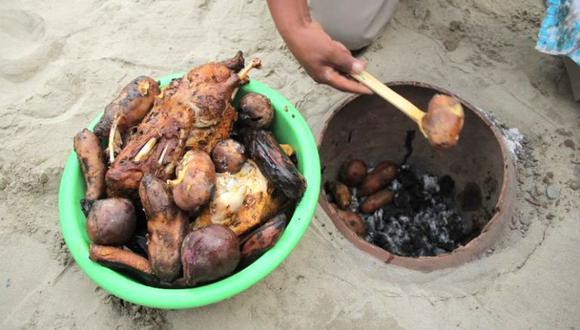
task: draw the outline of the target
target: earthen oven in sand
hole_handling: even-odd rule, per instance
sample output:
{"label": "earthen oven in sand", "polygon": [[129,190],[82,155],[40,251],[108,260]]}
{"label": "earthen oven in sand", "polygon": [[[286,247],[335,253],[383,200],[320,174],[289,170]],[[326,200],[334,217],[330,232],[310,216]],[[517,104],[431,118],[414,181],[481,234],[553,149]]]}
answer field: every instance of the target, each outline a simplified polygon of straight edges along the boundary
{"label": "earthen oven in sand", "polygon": [[[512,206],[515,196],[515,172],[511,157],[499,130],[473,106],[450,92],[428,84],[415,82],[394,82],[386,84],[419,107],[425,109],[432,96],[437,93],[456,96],[462,104],[465,112],[465,124],[457,147],[446,150],[436,150],[418,133],[414,139],[410,139],[417,126],[403,114],[375,95],[352,96],[334,107],[319,139],[319,148],[323,169],[322,182],[335,181],[343,163],[351,159],[361,159],[373,166],[384,160],[390,160],[398,164],[405,164],[438,177],[449,176],[454,184],[450,199],[468,231],[458,248],[431,256],[411,257],[393,253],[371,243],[372,239],[357,236],[340,218],[334,206],[328,201],[332,199],[323,188],[321,195],[320,204],[341,233],[359,249],[374,256],[387,263],[423,271],[428,271],[455,266],[478,258],[493,246],[500,236],[503,228],[512,218]],[[411,156],[406,158],[411,148]],[[370,218],[364,217],[367,224]]]}

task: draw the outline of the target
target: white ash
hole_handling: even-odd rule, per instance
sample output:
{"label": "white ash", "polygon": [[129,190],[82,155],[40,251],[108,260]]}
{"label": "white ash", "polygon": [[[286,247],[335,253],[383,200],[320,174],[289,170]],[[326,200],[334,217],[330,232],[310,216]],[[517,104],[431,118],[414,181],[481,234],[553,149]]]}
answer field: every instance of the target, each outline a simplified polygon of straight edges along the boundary
{"label": "white ash", "polygon": [[349,206],[349,210],[356,213],[360,205],[360,203],[357,197],[356,198],[357,192],[357,188],[352,188],[351,191],[351,201]]}
{"label": "white ash", "polygon": [[[393,203],[382,208],[371,214],[360,213],[367,225],[367,233],[365,240],[397,255],[414,257],[421,256],[433,256],[450,252],[462,244],[467,236],[462,219],[454,208],[451,196],[452,187],[446,187],[453,184],[449,177],[444,180],[432,175],[415,171],[407,165],[402,165],[399,169],[397,178],[388,186],[395,194]],[[359,201],[354,198],[357,205]]]}
{"label": "white ash", "polygon": [[502,129],[504,141],[511,154],[515,155],[519,158],[523,152],[523,148],[524,136],[520,132],[518,128],[510,128],[508,129]]}
{"label": "white ash", "polygon": [[490,121],[499,129],[501,133],[507,148],[510,152],[516,159],[520,159],[524,158],[525,154],[524,144],[526,143],[526,139],[524,135],[520,132],[518,128],[511,128],[506,125],[496,118],[495,115],[482,109],[477,107],[477,111],[480,113]]}

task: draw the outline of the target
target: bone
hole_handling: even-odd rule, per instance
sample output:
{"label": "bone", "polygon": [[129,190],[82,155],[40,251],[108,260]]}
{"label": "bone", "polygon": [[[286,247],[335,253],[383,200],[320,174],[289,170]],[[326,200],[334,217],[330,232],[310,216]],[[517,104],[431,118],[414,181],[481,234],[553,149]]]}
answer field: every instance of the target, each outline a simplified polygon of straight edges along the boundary
{"label": "bone", "polygon": [[238,73],[238,77],[241,81],[245,81],[249,79],[249,73],[252,69],[257,68],[259,69],[261,66],[261,60],[257,58],[255,58],[250,61],[250,63],[246,66]]}
{"label": "bone", "polygon": [[168,149],[169,145],[166,145],[163,150],[161,155],[158,161],[158,164],[161,165],[162,165]]}
{"label": "bone", "polygon": [[138,86],[139,93],[143,96],[145,96],[148,94],[150,85],[148,81],[146,80],[142,81],[141,81]]}
{"label": "bone", "polygon": [[158,138],[154,137],[147,141],[147,142],[138,153],[135,157],[134,161],[138,162],[148,157],[151,152],[156,144],[157,143],[157,139]]}
{"label": "bone", "polygon": [[120,135],[118,132],[118,124],[120,120],[120,116],[121,115],[117,114],[114,120],[111,128],[109,134],[108,144],[109,160],[109,161],[111,165],[114,161],[115,155],[115,140],[118,136],[120,139]]}

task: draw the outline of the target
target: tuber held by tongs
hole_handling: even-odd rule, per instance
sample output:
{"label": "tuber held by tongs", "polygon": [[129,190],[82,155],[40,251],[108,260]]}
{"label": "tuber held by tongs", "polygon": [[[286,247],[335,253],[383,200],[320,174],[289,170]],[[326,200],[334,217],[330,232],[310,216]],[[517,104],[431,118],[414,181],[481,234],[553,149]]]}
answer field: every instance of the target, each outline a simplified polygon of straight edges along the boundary
{"label": "tuber held by tongs", "polygon": [[382,83],[368,72],[364,71],[360,73],[352,73],[351,76],[380,96],[406,115],[416,123],[422,133],[434,148],[445,149],[453,147],[457,144],[464,122],[464,113],[461,104],[456,98],[445,95],[435,95],[429,103],[427,113],[422,111],[409,101]]}

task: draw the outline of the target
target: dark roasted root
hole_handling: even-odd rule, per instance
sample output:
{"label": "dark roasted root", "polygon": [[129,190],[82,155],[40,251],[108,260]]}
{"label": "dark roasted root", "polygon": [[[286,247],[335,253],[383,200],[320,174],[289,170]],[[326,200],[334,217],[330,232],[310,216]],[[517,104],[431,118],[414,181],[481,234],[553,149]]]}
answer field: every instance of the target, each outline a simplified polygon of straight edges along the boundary
{"label": "dark roasted root", "polygon": [[241,244],[241,257],[240,268],[245,267],[256,260],[274,245],[282,234],[287,224],[287,216],[284,214],[279,214],[262,225],[247,236]]}
{"label": "dark roasted root", "polygon": [[357,159],[353,159],[343,164],[340,171],[339,175],[340,181],[347,185],[351,187],[355,187],[362,183],[367,174],[367,165],[361,160]]}
{"label": "dark roasted root", "polygon": [[368,197],[362,204],[360,208],[362,212],[369,214],[374,213],[375,211],[392,202],[394,195],[391,191],[384,189]]}
{"label": "dark roasted root", "polygon": [[185,155],[177,171],[177,179],[167,182],[172,189],[172,192],[175,203],[180,209],[187,211],[194,211],[201,206],[209,202],[215,186],[216,176],[214,165],[208,154],[202,151],[188,151]]}
{"label": "dark roasted root", "polygon": [[366,196],[371,195],[377,192],[387,186],[396,176],[397,170],[397,166],[393,162],[387,161],[383,161],[376,166],[364,179],[359,188],[358,192],[358,196]]}
{"label": "dark roasted root", "polygon": [[249,155],[256,163],[266,178],[287,197],[292,200],[297,200],[301,198],[306,188],[306,181],[294,164],[286,154],[280,147],[271,132],[263,130],[245,130],[244,141]]}
{"label": "dark roasted root", "polygon": [[177,278],[180,274],[181,270],[180,250],[183,239],[185,237],[188,220],[184,213],[176,207],[170,194],[162,181],[150,175],[146,175],[141,182],[139,190],[139,194],[147,217],[148,245],[148,254],[153,273],[162,280],[170,282]]}
{"label": "dark roasted root", "polygon": [[361,216],[353,212],[341,210],[335,207],[338,216],[350,230],[352,230],[357,236],[361,237],[365,237],[367,231],[366,224]]}
{"label": "dark roasted root", "polygon": [[215,166],[216,172],[221,173],[228,172],[234,174],[240,170],[246,160],[245,149],[243,145],[232,139],[227,139],[218,143],[214,148],[211,155]]}
{"label": "dark roasted root", "polygon": [[103,245],[122,245],[128,242],[135,231],[136,221],[135,211],[134,207],[130,201],[126,199],[116,198],[97,200],[93,205],[87,218],[87,231],[90,239],[93,243]]}
{"label": "dark roasted root", "polygon": [[189,286],[194,286],[200,283],[212,281],[222,278],[234,271],[240,260],[240,253],[239,240],[235,233],[225,226],[217,225],[210,225],[210,226],[195,230],[188,234],[184,240],[181,251],[181,255],[183,267],[184,283]]}
{"label": "dark roasted root", "polygon": [[118,129],[121,133],[129,128],[140,123],[153,106],[156,96],[160,94],[160,90],[157,81],[149,77],[141,76],[136,78],[123,88],[120,93],[106,108],[103,116],[95,127],[95,133],[103,143],[108,141],[110,130],[116,117],[119,117]]}
{"label": "dark roasted root", "polygon": [[347,209],[350,205],[351,201],[351,194],[348,188],[345,184],[335,181],[327,182],[326,185],[327,190],[330,192],[338,206],[343,210]]}
{"label": "dark roasted root", "polygon": [[103,152],[98,138],[94,133],[85,128],[74,137],[74,148],[80,163],[86,185],[85,199],[88,201],[96,201],[104,195],[105,191],[105,177],[106,169],[103,156]]}
{"label": "dark roasted root", "polygon": [[130,251],[115,247],[91,244],[89,250],[89,258],[93,261],[140,281],[146,284],[154,284],[159,282],[159,280],[155,278],[148,260]]}
{"label": "dark roasted root", "polygon": [[270,100],[266,97],[260,94],[254,93],[247,93],[240,101],[240,110],[239,121],[242,126],[250,127],[256,129],[265,129],[269,127],[273,121],[274,117],[274,112]]}

